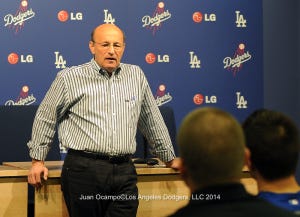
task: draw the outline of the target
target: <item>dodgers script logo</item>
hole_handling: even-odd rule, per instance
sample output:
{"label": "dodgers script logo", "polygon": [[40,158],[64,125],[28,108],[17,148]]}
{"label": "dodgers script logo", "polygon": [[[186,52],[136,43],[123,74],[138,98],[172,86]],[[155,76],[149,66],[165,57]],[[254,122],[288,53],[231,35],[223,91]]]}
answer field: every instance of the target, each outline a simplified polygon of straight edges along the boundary
{"label": "dodgers script logo", "polygon": [[164,84],[160,84],[158,88],[155,96],[155,100],[158,106],[164,105],[165,104],[171,101],[172,99],[172,95],[171,97],[170,93],[166,93],[166,86]]}
{"label": "dodgers script logo", "polygon": [[224,65],[224,69],[227,69],[233,72],[234,77],[238,71],[242,68],[243,64],[244,63],[250,60],[252,56],[251,55],[248,50],[246,53],[245,50],[245,44],[240,43],[233,57],[225,57],[223,61]]}
{"label": "dodgers script logo", "polygon": [[34,94],[29,95],[29,88],[26,84],[25,86],[23,86],[18,97],[14,102],[14,100],[10,100],[6,101],[5,106],[11,106],[26,105],[30,105],[36,102],[36,98],[32,95]]}
{"label": "dodgers script logo", "polygon": [[24,26],[25,22],[26,21],[34,17],[35,16],[35,12],[31,9],[33,8],[28,9],[28,1],[26,0],[22,0],[18,9],[15,14],[16,15],[10,14],[8,14],[4,16],[5,27],[7,26],[15,31],[16,35]]}
{"label": "dodgers script logo", "polygon": [[141,27],[145,27],[148,29],[152,31],[153,35],[157,32],[156,31],[160,29],[162,25],[162,21],[163,22],[171,18],[171,13],[167,10],[164,9],[165,5],[163,2],[159,2],[157,6],[155,12],[154,10],[153,16],[147,15],[146,15],[142,18],[143,26]]}

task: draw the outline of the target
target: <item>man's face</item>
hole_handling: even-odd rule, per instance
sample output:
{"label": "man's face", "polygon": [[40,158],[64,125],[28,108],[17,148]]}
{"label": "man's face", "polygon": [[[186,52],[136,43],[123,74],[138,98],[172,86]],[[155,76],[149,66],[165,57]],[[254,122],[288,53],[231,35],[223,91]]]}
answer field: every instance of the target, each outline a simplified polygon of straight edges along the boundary
{"label": "man's face", "polygon": [[103,24],[95,29],[94,34],[93,41],[90,41],[89,46],[91,52],[94,56],[95,60],[101,68],[103,68],[110,73],[114,71],[119,65],[125,49],[124,37],[122,31],[117,27],[113,25],[109,24]]}

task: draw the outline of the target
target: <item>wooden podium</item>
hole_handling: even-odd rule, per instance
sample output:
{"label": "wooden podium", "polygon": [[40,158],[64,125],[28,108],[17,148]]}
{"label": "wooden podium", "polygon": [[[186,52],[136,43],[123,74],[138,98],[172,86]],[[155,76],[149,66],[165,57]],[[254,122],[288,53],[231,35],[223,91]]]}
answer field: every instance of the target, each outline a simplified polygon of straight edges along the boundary
{"label": "wooden podium", "polygon": [[8,166],[0,166],[0,217],[27,217],[28,192],[28,188],[27,179],[28,171],[26,170]]}
{"label": "wooden podium", "polygon": [[[169,215],[188,203],[190,192],[186,185],[181,179],[179,173],[170,168],[165,168],[163,164],[153,167],[145,165],[136,165],[136,168],[138,176],[139,202],[137,217],[161,217]],[[68,217],[66,206],[63,197],[60,186],[60,178],[63,161],[48,161],[44,163],[49,170],[49,174],[48,179],[40,190],[35,190],[35,217]],[[249,192],[255,194],[257,193],[257,189],[255,181],[251,178],[247,169],[242,170],[242,177],[241,181]],[[22,169],[27,172],[31,166],[31,162],[5,162],[4,165]]]}

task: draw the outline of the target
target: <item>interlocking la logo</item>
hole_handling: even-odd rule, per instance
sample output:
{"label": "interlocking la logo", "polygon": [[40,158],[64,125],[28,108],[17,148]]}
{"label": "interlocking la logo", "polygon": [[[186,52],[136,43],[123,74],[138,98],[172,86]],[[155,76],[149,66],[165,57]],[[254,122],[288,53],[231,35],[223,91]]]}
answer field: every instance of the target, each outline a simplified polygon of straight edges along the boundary
{"label": "interlocking la logo", "polygon": [[104,11],[104,23],[108,23],[113,24],[115,23],[115,18],[113,18],[112,14],[107,12],[109,11],[106,9]]}
{"label": "interlocking la logo", "polygon": [[63,56],[59,54],[59,52],[57,51],[55,52],[53,53],[55,53],[55,57],[56,61],[55,62],[56,68],[62,68],[60,69],[66,68],[66,60],[64,60]]}
{"label": "interlocking la logo", "polygon": [[34,17],[35,16],[35,12],[31,9],[33,8],[28,9],[28,1],[26,0],[22,0],[18,9],[14,15],[12,14],[8,14],[4,16],[5,27],[7,26],[15,30],[15,34],[16,34],[24,27],[25,21],[26,21]]}
{"label": "interlocking la logo", "polygon": [[201,61],[198,59],[197,55],[195,55],[193,51],[191,51],[189,52],[190,56],[190,61],[189,65],[190,63],[190,68],[200,68]]}
{"label": "interlocking la logo", "polygon": [[240,92],[236,92],[237,100],[236,104],[238,109],[246,109],[247,107],[247,100],[245,100],[244,96],[242,96]]}
{"label": "interlocking la logo", "polygon": [[236,15],[236,22],[235,22],[237,27],[245,28],[246,26],[247,21],[241,13],[240,15],[240,11],[235,11]]}

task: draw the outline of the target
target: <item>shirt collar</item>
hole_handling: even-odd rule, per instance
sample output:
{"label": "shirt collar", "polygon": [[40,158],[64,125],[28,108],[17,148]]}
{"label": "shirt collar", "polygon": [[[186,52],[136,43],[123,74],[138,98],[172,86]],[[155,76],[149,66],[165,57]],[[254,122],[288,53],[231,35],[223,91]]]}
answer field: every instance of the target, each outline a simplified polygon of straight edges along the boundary
{"label": "shirt collar", "polygon": [[[106,71],[106,70],[100,67],[94,59],[95,58],[91,59],[91,63],[93,68],[102,75],[105,75]],[[120,73],[122,64],[120,64],[120,65],[113,73],[114,75],[118,75]]]}

